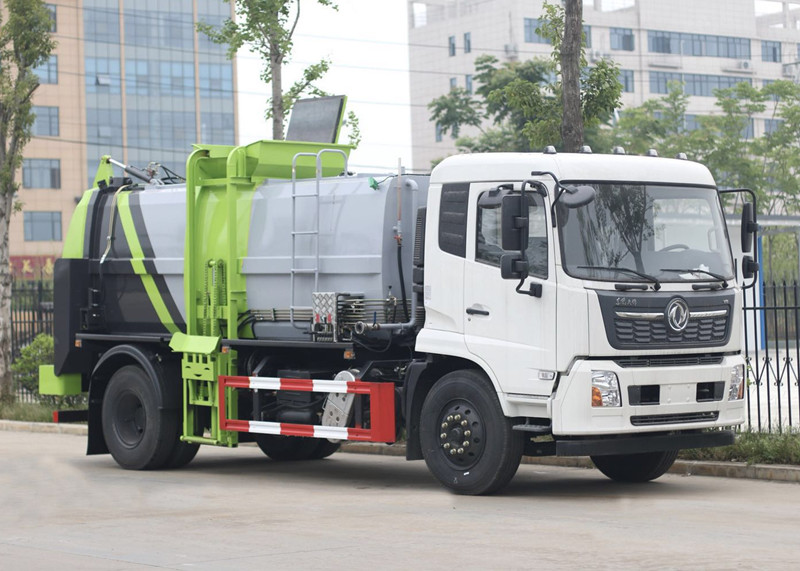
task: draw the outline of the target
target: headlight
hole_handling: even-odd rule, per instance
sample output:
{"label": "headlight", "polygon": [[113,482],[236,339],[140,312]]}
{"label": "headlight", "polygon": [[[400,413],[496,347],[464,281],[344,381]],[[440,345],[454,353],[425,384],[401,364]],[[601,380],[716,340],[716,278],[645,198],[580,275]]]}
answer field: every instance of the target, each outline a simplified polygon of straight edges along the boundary
{"label": "headlight", "polygon": [[615,373],[611,371],[592,371],[592,407],[618,407],[622,406],[622,402],[618,379]]}
{"label": "headlight", "polygon": [[729,395],[729,401],[744,399],[745,378],[744,371],[744,365],[737,365],[731,369]]}

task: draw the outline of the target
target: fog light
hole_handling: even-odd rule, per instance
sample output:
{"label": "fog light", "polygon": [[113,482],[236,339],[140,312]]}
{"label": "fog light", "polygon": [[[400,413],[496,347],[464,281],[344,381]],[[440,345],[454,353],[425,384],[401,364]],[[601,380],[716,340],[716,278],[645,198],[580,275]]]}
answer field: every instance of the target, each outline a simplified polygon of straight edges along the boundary
{"label": "fog light", "polygon": [[618,407],[622,406],[621,396],[618,379],[615,373],[611,371],[592,371],[592,407]]}
{"label": "fog light", "polygon": [[729,396],[729,401],[744,399],[745,378],[744,371],[744,365],[737,365],[731,369]]}

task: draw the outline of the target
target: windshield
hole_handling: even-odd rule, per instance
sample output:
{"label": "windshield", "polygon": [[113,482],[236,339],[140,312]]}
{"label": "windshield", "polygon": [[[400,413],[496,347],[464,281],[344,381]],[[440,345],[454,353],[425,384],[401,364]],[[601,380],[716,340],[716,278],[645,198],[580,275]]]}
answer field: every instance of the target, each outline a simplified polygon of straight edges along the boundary
{"label": "windshield", "polygon": [[663,282],[690,281],[706,281],[723,278],[732,280],[733,268],[725,228],[716,190],[709,188],[681,187],[640,184],[590,184],[597,192],[595,200],[588,205],[574,209],[558,207],[558,221],[564,270],[570,275],[578,278],[620,282],[644,282],[651,278]]}

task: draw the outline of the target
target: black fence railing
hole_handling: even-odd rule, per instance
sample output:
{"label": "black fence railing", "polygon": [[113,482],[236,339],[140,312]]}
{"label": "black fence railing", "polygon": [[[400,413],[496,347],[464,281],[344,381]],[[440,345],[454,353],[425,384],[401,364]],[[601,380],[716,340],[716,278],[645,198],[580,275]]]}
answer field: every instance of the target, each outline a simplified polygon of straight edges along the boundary
{"label": "black fence railing", "polygon": [[[12,286],[11,317],[12,359],[16,360],[19,356],[22,349],[33,341],[35,337],[41,333],[53,335],[53,283],[26,281],[23,282],[14,282]],[[15,393],[18,400],[24,402],[35,402],[38,397],[24,388],[15,378]]]}
{"label": "black fence railing", "polygon": [[755,288],[744,291],[744,331],[747,368],[747,424],[750,429],[760,431],[779,431],[800,426],[800,384],[798,376],[798,365],[800,361],[800,286],[797,282],[789,283],[773,283],[759,283]]}

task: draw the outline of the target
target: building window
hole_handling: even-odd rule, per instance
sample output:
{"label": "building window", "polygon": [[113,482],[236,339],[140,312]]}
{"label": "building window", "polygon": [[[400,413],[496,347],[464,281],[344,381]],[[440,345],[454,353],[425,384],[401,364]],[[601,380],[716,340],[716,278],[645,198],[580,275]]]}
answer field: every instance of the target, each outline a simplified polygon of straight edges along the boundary
{"label": "building window", "polygon": [[457,88],[457,78],[455,77],[451,77],[449,80],[450,89],[451,91]]}
{"label": "building window", "polygon": [[549,40],[540,35],[537,31],[540,25],[540,19],[524,18],[524,42],[529,43],[550,44]]}
{"label": "building window", "polygon": [[32,70],[38,77],[41,84],[58,84],[58,57],[52,54],[47,61],[41,64]]}
{"label": "building window", "polygon": [[610,45],[612,50],[630,51],[634,51],[634,37],[632,29],[624,28],[610,28]]}
{"label": "building window", "polygon": [[194,26],[191,13],[171,12],[154,10],[126,9],[124,14],[126,43],[131,45],[150,46],[159,46],[192,50],[194,42]]}
{"label": "building window", "polygon": [[591,28],[592,27],[588,25],[584,25],[583,27],[584,43],[585,47],[590,48],[592,47]]}
{"label": "building window", "polygon": [[59,108],[55,106],[33,106],[32,110],[35,115],[35,117],[31,132],[32,136],[59,136]]}
{"label": "building window", "polygon": [[471,34],[470,32],[466,32],[463,37],[464,41],[464,53],[470,53],[471,51]]}
{"label": "building window", "polygon": [[121,90],[121,80],[120,61],[115,58],[86,58],[85,63],[85,81],[87,93],[96,93],[119,94]]}
{"label": "building window", "polygon": [[107,146],[115,144],[119,144],[119,140],[122,134],[122,113],[121,109],[88,108],[86,117],[87,125],[87,138],[92,143]]}
{"label": "building window", "polygon": [[752,79],[730,76],[723,76],[699,74],[685,74],[666,72],[650,72],[650,92],[664,94],[668,93],[668,84],[673,81],[682,82],[684,85],[684,92],[688,95],[713,97],[715,90],[735,87],[738,83],[745,82],[752,85]]}
{"label": "building window", "polygon": [[684,130],[688,132],[698,130],[701,126],[698,115],[690,114],[684,114]]}
{"label": "building window", "polygon": [[619,73],[619,80],[623,87],[623,92],[630,93],[634,93],[634,74],[633,70],[629,70],[621,69]]}
{"label": "building window", "polygon": [[25,159],[23,162],[23,188],[42,188],[59,189],[61,181],[60,178],[60,159]]}
{"label": "building window", "polygon": [[435,128],[435,141],[438,142],[442,142],[443,138],[443,134],[442,127],[439,123],[436,123]]}
{"label": "building window", "polygon": [[233,91],[232,66],[229,62],[219,64],[199,64],[199,85],[201,97],[210,97],[227,98],[232,97]]}
{"label": "building window", "polygon": [[777,119],[764,119],[764,130],[765,134],[770,135],[775,133],[780,127],[783,123],[783,120]]}
{"label": "building window", "polygon": [[448,41],[448,52],[449,56],[455,56],[456,54],[456,41],[455,36],[449,36]]}
{"label": "building window", "polygon": [[120,44],[119,10],[115,7],[91,7],[86,6],[82,7],[84,23],[84,34],[86,41],[91,42],[116,44]]}
{"label": "building window", "polygon": [[652,53],[677,54],[704,57],[720,57],[738,59],[750,59],[750,40],[746,38],[670,32],[666,31],[650,30],[648,34],[648,51]]}
{"label": "building window", "polygon": [[765,41],[767,40],[761,42],[762,50],[762,61],[769,62],[781,62],[781,44],[777,41]]}
{"label": "building window", "polygon": [[473,93],[473,76],[469,74],[468,74],[466,75],[465,76],[465,87],[466,91],[469,95]]}
{"label": "building window", "polygon": [[55,34],[57,31],[57,8],[55,4],[46,4],[46,7],[49,12],[51,21],[51,25],[50,32]]}
{"label": "building window", "polygon": [[234,126],[233,113],[211,112],[203,112],[201,115],[201,142],[215,144],[219,144],[234,145]]}
{"label": "building window", "polygon": [[24,237],[25,241],[62,241],[61,212],[24,212]]}
{"label": "building window", "polygon": [[194,97],[195,78],[194,75],[194,67],[191,62],[163,61],[159,64],[160,94],[168,96]]}

